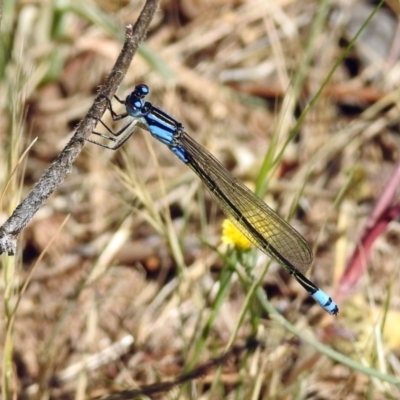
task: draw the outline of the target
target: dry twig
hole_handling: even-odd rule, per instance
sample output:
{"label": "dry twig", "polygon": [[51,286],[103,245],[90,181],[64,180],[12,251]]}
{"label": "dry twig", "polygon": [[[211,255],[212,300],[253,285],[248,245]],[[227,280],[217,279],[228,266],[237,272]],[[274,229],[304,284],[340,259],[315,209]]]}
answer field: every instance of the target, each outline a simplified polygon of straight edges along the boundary
{"label": "dry twig", "polygon": [[81,151],[85,142],[84,138],[88,138],[106,110],[107,100],[112,98],[123,80],[133,58],[140,43],[144,39],[151,21],[158,7],[159,0],[147,0],[145,5],[135,25],[128,25],[126,29],[125,42],[120,54],[106,82],[101,88],[92,106],[85,117],[78,126],[72,138],[53,163],[43,175],[29,194],[15,210],[10,218],[0,228],[0,254],[6,252],[10,255],[15,255],[18,236],[30,221],[38,210],[57,187],[64,181],[65,177],[71,170],[73,163]]}

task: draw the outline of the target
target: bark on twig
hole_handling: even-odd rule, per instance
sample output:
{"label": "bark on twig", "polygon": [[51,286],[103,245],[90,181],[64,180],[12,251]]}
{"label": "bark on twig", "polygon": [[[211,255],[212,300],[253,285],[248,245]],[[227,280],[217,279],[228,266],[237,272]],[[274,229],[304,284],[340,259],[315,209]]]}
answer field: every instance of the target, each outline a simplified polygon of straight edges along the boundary
{"label": "bark on twig", "polygon": [[10,217],[0,229],[0,254],[6,252],[10,255],[15,255],[18,236],[30,221],[34,215],[56,188],[60,185],[71,170],[73,163],[81,151],[85,142],[83,138],[89,137],[98,121],[104,113],[107,105],[106,98],[112,98],[124,78],[132,60],[140,43],[144,39],[151,21],[158,7],[159,0],[147,0],[145,5],[135,25],[128,25],[126,29],[125,42],[120,54],[107,80],[100,90],[92,106],[85,117],[80,123],[70,141],[23,201],[18,206]]}

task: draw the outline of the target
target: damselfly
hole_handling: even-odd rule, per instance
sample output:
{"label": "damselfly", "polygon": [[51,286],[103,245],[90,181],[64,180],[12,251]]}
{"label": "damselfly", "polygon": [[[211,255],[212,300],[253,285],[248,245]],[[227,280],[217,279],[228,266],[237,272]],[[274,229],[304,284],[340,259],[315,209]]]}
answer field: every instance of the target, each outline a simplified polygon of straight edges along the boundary
{"label": "damselfly", "polygon": [[117,132],[113,132],[101,121],[104,126],[114,137],[110,137],[96,132],[92,132],[114,142],[114,146],[108,146],[96,141],[85,139],[91,142],[115,151],[135,132],[136,124],[149,131],[153,137],[166,145],[180,160],[191,168],[200,178],[210,191],[214,199],[234,225],[258,248],[279,262],[328,313],[335,315],[340,311],[333,299],[303,275],[309,268],[313,260],[313,254],[308,244],[300,234],[243,184],[231,175],[219,161],[209,152],[189,136],[185,131],[183,125],[159,108],[144,100],[149,93],[149,87],[142,84],[136,86],[133,92],[124,100],[116,99],[126,107],[126,112],[121,114],[114,113],[109,100],[109,109],[114,120],[120,120],[130,116],[131,120]]}

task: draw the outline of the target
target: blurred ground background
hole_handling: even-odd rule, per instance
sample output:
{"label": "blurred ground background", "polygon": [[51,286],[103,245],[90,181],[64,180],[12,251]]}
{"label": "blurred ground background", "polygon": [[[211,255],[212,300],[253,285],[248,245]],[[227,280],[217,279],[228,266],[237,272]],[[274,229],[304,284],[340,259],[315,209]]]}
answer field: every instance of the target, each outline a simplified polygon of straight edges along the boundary
{"label": "blurred ground background", "polygon": [[[264,344],[254,352],[246,351],[159,398],[190,399],[376,399],[399,398],[400,292],[400,232],[396,214],[374,242],[352,287],[346,279],[345,264],[361,240],[363,227],[399,159],[399,84],[400,80],[399,3],[389,0],[376,14],[333,74],[328,75],[378,3],[364,1],[314,2],[247,0],[164,0],[146,38],[117,94],[123,99],[137,83],[146,83],[152,89],[148,99],[181,121],[189,134],[213,153],[238,178],[258,193],[283,217],[291,216],[291,224],[309,241],[316,256],[309,277],[339,302],[339,317],[327,316],[293,278],[273,262],[263,277],[269,259],[258,251],[238,255],[221,243],[222,215],[197,177],[164,146],[140,130],[116,153],[88,143],[65,182],[38,212],[20,237],[17,257],[2,256],[1,358],[3,399],[18,393],[20,399],[81,399],[168,380],[224,352],[233,343],[244,343],[251,334]],[[110,71],[121,49],[126,24],[135,22],[143,5],[143,1],[4,1],[1,34],[0,146],[1,222],[5,221],[69,140],[74,128],[87,112],[100,86]],[[397,385],[369,376],[341,362],[335,362],[269,317],[256,298],[246,298],[252,277],[259,279],[273,306],[302,333],[395,380]],[[19,165],[18,160],[35,137],[36,141]],[[236,258],[238,273],[226,274]],[[224,293],[220,277],[230,276]],[[322,88],[318,101],[306,108]],[[102,120],[112,125],[108,112]]]}

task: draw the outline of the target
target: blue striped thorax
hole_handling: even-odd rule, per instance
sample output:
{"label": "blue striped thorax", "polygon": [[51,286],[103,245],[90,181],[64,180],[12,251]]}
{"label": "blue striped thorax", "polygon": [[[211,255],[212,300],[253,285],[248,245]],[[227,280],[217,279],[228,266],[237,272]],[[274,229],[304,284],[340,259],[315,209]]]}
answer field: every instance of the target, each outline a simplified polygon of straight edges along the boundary
{"label": "blue striped thorax", "polygon": [[185,150],[180,145],[179,140],[180,132],[184,130],[182,124],[177,121],[165,112],[155,107],[150,103],[142,100],[149,92],[149,88],[145,85],[137,85],[134,90],[126,99],[126,109],[128,114],[148,126],[150,132],[155,138],[168,146],[182,161],[186,163],[189,161]]}

